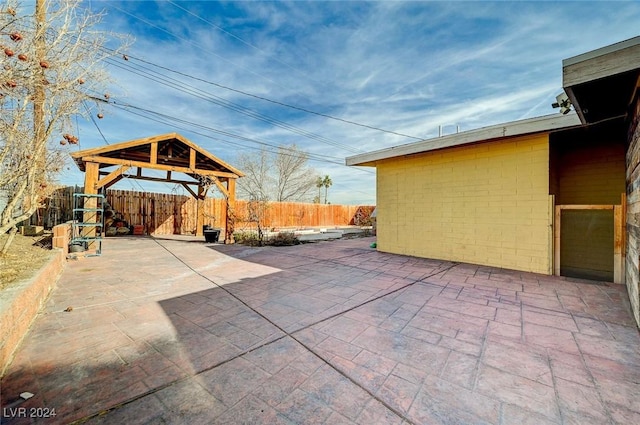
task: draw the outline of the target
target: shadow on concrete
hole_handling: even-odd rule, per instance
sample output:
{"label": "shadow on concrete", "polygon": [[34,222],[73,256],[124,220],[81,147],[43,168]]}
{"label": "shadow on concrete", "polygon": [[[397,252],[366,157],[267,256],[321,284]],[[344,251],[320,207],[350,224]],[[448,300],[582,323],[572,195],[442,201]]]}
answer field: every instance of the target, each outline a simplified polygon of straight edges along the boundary
{"label": "shadow on concrete", "polygon": [[[56,418],[36,418],[35,423],[67,423],[85,418],[90,423],[310,423],[426,423],[543,423],[633,423],[640,413],[640,407],[633,401],[640,381],[640,337],[625,306],[626,293],[621,285],[591,285],[545,276],[380,253],[367,247],[372,240],[347,240],[281,248],[194,244],[172,239],[118,238],[101,258],[70,263],[54,294],[30,331],[2,383],[2,407],[9,407],[21,392],[30,391],[36,396],[15,407],[56,409]],[[31,418],[5,417],[14,411],[3,410],[3,424],[31,423]]]}

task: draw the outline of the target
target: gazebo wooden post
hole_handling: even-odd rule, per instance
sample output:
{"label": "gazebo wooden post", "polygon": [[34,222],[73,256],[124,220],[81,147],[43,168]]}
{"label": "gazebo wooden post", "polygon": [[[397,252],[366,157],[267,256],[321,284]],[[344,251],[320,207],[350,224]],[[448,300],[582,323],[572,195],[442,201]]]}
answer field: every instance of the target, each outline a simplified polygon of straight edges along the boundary
{"label": "gazebo wooden post", "polygon": [[196,200],[197,204],[197,215],[196,232],[196,236],[203,236],[204,232],[203,233],[204,219],[204,204],[206,196],[206,191],[204,185],[198,184],[198,191]]}
{"label": "gazebo wooden post", "polygon": [[228,203],[228,193],[223,192],[224,202],[221,206],[219,221],[221,227],[224,226],[224,234],[221,234],[220,237],[226,244],[227,242],[228,217],[229,216]]}
{"label": "gazebo wooden post", "polygon": [[[93,162],[87,162],[85,166],[84,194],[94,195],[98,193],[97,187],[97,183],[99,179],[99,163]],[[97,223],[98,221],[97,212],[93,211],[84,211],[82,221],[85,223]],[[96,233],[96,227],[94,226],[82,227],[82,234],[79,236],[86,237],[95,237]],[[84,204],[83,208],[97,208],[97,199],[94,197],[89,197],[84,199]],[[90,242],[87,249],[92,249],[95,242]]]}
{"label": "gazebo wooden post", "polygon": [[235,224],[235,179],[230,177],[227,181],[226,218],[225,227],[225,244],[233,244],[235,241],[233,236]]}

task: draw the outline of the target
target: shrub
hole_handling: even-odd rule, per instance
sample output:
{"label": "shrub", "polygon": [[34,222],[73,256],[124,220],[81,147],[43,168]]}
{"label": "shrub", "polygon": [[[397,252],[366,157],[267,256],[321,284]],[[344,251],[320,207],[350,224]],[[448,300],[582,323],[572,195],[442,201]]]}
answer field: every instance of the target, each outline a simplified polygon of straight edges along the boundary
{"label": "shrub", "polygon": [[274,246],[289,246],[296,245],[300,244],[300,241],[296,235],[292,232],[282,232],[268,239],[267,244]]}
{"label": "shrub", "polygon": [[253,231],[241,231],[234,233],[234,238],[237,243],[250,246],[261,246],[262,242],[259,238],[257,233]]}

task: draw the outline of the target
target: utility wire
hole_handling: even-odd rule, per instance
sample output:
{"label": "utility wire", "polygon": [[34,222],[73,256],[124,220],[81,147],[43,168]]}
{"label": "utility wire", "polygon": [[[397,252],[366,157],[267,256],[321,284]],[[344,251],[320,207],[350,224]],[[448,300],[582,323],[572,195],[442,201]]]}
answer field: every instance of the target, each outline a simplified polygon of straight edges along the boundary
{"label": "utility wire", "polygon": [[[345,123],[416,140],[423,140],[423,138],[413,136],[341,118],[271,99],[200,78],[136,57],[127,55],[127,67],[108,58],[104,61],[117,67],[184,92],[177,86],[150,77],[144,73],[149,72],[161,76],[157,78],[169,80],[191,88],[196,91],[186,93],[197,96],[224,107],[293,132],[300,135],[347,150],[353,153],[362,153],[363,151],[304,130],[276,119],[264,115],[209,93],[208,95],[218,100],[218,102],[202,97],[196,87],[143,67],[134,68],[128,60],[134,59],[140,62],[187,78],[230,91],[281,106]],[[169,31],[116,6],[110,5],[115,9],[177,38],[195,45],[202,50],[202,47],[190,40],[176,35]],[[170,3],[192,15],[252,47],[259,49],[210,22],[172,2]],[[100,49],[113,53],[113,49],[102,46]],[[209,52],[216,56],[225,59],[214,53]],[[236,66],[233,62],[227,61]]]}
{"label": "utility wire", "polygon": [[[109,101],[96,97],[92,97],[93,100],[106,103],[114,107],[144,118],[157,122],[165,124],[170,120],[175,127],[189,131],[195,134],[233,146],[244,148],[259,150],[260,148],[230,141],[225,139],[217,138],[207,134],[195,131],[190,126],[221,135],[252,143],[269,148],[267,151],[274,153],[279,153],[287,155],[298,155],[297,151],[292,153],[292,149],[241,135],[233,133],[190,121],[167,114],[162,113],[130,104],[117,103],[111,100]],[[306,152],[305,154],[311,160],[339,165],[344,165],[340,158]],[[363,168],[362,170],[372,172]]]}
{"label": "utility wire", "polygon": [[172,32],[153,23],[136,15],[116,6],[111,3],[109,6],[127,15],[171,36],[194,46],[205,52],[214,56],[240,69],[256,76],[282,88],[287,88],[260,74],[239,65],[215,53],[190,39],[177,35]]}
{"label": "utility wire", "polygon": [[[91,112],[85,101],[82,101],[83,105],[87,112],[91,120],[101,136],[103,140],[106,145],[110,145],[110,144],[104,135],[97,122],[91,113]],[[146,192],[146,190],[137,179],[133,179],[133,181],[138,185],[143,192]],[[135,189],[133,182],[131,182],[132,179],[126,179],[130,184],[132,189]]]}
{"label": "utility wire", "polygon": [[355,153],[362,153],[362,150],[346,145],[320,135],[313,133],[279,120],[262,114],[210,93],[205,92],[194,86],[152,71],[146,70],[141,70],[128,64],[125,66],[120,62],[110,58],[105,61],[111,65],[143,77],[152,81],[157,82],[186,94],[193,96],[252,118],[286,130],[307,138]]}
{"label": "utility wire", "polygon": [[[197,88],[154,71],[147,69],[134,68],[129,61],[135,59],[140,62],[187,78],[230,91],[281,106],[307,113],[374,130],[422,141],[424,139],[413,136],[372,126],[314,111],[304,108],[284,103],[219,84],[178,71],[135,57],[127,55],[127,66],[123,66],[122,62],[118,63],[108,58],[104,61],[112,65],[176,89],[180,91],[180,88],[152,78],[144,72],[154,72],[160,78],[169,80],[193,88],[196,92],[188,93],[200,97]],[[349,151],[353,153],[363,153],[361,149],[354,148],[304,130],[276,119],[264,115],[209,93],[208,95],[223,103],[213,102],[219,105],[254,118],[288,130],[293,132]],[[110,5],[115,9],[179,39],[189,43],[224,60],[218,55],[203,48],[198,44],[189,39],[177,35],[171,32],[116,6]],[[173,5],[182,9],[224,32],[221,28],[172,2]],[[114,51],[102,45],[103,50],[110,52]],[[227,61],[236,66],[235,62]],[[251,47],[258,48],[247,43]],[[268,79],[274,84],[278,84]],[[253,73],[264,78],[259,74]]]}
{"label": "utility wire", "polygon": [[[357,153],[362,151],[339,143],[318,135],[306,131],[281,121],[268,117],[244,107],[209,93],[202,93],[198,88],[152,70],[144,69],[140,70],[140,66],[132,67],[128,57],[125,62],[116,62],[113,58],[106,58],[104,62],[168,86],[188,94],[195,96],[223,107],[229,108],[235,111],[294,132],[309,138]],[[280,154],[285,148],[246,137],[204,126],[164,114],[131,105],[123,105],[128,112],[132,108],[136,108],[148,114],[154,114],[165,119],[161,120],[153,119],[154,121],[165,123],[167,118],[188,125],[199,127],[231,137],[238,138],[261,145],[277,149]],[[306,153],[310,160],[330,163],[345,166],[341,158]],[[90,113],[91,120],[98,130],[105,143],[109,143]],[[233,143],[223,139],[216,139],[204,134],[203,136],[229,144]],[[115,51],[102,46],[102,50],[115,54]],[[235,145],[245,148],[256,149],[252,147],[236,143]],[[136,114],[147,119],[152,119],[147,115]],[[104,101],[104,100],[93,96],[93,100]],[[373,173],[369,170],[360,169],[363,171]],[[131,67],[122,66],[125,63]],[[146,64],[146,61],[139,61]],[[196,77],[187,76],[193,79]],[[113,105],[117,104],[108,102]],[[176,72],[165,68],[170,71]]]}
{"label": "utility wire", "polygon": [[276,58],[272,55],[238,36],[232,33],[217,25],[209,20],[204,18],[188,9],[170,0],[164,0],[171,4],[175,7],[182,10],[190,15],[214,28],[227,35],[235,39],[249,47],[259,52],[269,59],[277,62],[281,64],[294,71],[301,73],[301,71],[293,66]]}
{"label": "utility wire", "polygon": [[87,106],[86,101],[82,101],[84,107],[88,114],[91,120],[98,131],[104,142],[108,145],[110,144],[101,130],[91,112],[90,108]]}
{"label": "utility wire", "polygon": [[296,110],[310,114],[353,125],[369,129],[412,139],[417,140],[424,140],[424,137],[418,137],[394,131],[384,129],[370,125],[360,123],[320,112],[274,100],[266,97],[257,95],[241,90],[210,81],[179,71],[160,65],[154,63],[135,56],[128,55],[128,57],[166,71],[204,83],[210,85],[260,100],[264,101],[284,107]]}
{"label": "utility wire", "polygon": [[[129,57],[170,72],[227,90],[240,94],[288,108],[357,126],[417,140],[424,140],[424,138],[418,137],[373,126],[337,117],[305,108],[270,99],[209,81],[147,61],[128,55]],[[262,75],[247,69],[207,49],[190,39],[178,35],[153,23],[123,9],[111,4],[111,7],[129,16],[178,39],[193,45],[198,48],[219,58],[241,69],[266,80],[282,88],[287,88]],[[192,12],[170,1],[171,4],[185,11],[190,14],[254,48],[260,50],[256,47]],[[290,67],[288,64],[283,65]]]}

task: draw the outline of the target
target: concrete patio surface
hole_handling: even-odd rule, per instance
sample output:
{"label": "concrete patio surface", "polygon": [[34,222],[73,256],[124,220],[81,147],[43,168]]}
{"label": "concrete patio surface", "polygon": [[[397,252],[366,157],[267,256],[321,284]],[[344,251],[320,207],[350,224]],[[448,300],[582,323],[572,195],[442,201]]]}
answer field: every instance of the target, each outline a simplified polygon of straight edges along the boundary
{"label": "concrete patio surface", "polygon": [[[341,240],[281,248],[214,245],[172,238],[123,237],[106,240],[102,256],[69,262],[55,290],[28,333],[1,383],[2,424],[56,423],[127,424],[621,424],[640,423],[640,337],[629,312],[626,290],[622,285],[575,280],[382,253],[368,247],[373,238]],[[36,395],[20,404],[19,394],[27,391]],[[55,417],[43,418],[55,408]]]}

